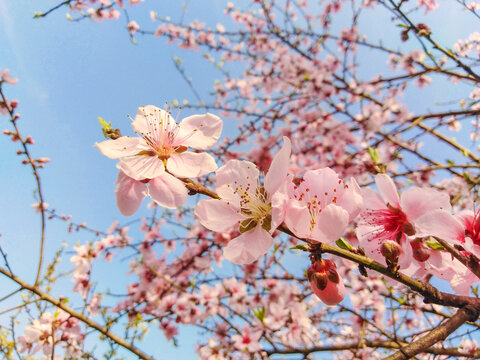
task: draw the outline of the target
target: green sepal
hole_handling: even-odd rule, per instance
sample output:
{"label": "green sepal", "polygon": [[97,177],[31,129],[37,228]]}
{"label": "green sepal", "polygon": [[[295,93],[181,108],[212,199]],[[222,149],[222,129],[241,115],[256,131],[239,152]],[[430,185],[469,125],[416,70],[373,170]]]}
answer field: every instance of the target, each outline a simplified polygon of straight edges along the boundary
{"label": "green sepal", "polygon": [[445,249],[441,244],[437,242],[434,238],[430,237],[425,243],[427,246],[434,250],[440,251]]}
{"label": "green sepal", "polygon": [[345,239],[341,237],[336,241],[336,245],[340,248],[345,250],[349,250],[349,251],[353,250],[353,248]]}

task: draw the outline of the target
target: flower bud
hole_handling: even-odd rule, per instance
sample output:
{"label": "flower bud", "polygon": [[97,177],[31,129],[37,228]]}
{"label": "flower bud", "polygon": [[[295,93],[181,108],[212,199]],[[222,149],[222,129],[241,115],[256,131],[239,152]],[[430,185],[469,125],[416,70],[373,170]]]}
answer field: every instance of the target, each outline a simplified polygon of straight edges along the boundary
{"label": "flower bud", "polygon": [[400,246],[397,242],[393,241],[386,241],[381,245],[381,249],[380,250],[382,255],[385,257],[387,264],[397,264],[398,262],[399,257],[402,251],[401,247]]}
{"label": "flower bud", "polygon": [[418,261],[420,262],[424,262],[429,259],[430,255],[429,251],[428,250],[424,245],[421,239],[416,239],[410,242],[413,250],[413,258]]}
{"label": "flower bud", "polygon": [[336,269],[335,263],[331,260],[319,260],[312,264],[307,271],[308,278],[313,291],[326,305],[335,305],[341,302],[345,296],[345,289],[343,281]]}

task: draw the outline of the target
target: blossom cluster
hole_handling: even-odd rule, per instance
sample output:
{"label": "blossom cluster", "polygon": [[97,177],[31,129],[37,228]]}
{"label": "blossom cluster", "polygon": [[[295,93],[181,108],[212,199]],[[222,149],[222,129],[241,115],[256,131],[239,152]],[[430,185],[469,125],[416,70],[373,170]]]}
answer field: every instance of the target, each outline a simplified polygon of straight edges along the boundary
{"label": "blossom cluster", "polygon": [[[289,138],[284,135],[283,143],[263,176],[255,164],[249,161],[233,159],[215,171],[215,184],[216,198],[200,200],[195,208],[195,216],[205,228],[218,233],[229,233],[230,240],[223,248],[223,257],[236,264],[251,264],[266,254],[273,245],[277,230],[287,231],[311,245],[335,242],[353,226],[359,246],[371,258],[395,271],[399,269],[410,275],[421,277],[431,274],[450,281],[453,290],[466,295],[476,277],[456,260],[452,265],[449,253],[432,238],[437,236],[463,248],[467,255],[480,256],[478,215],[468,212],[453,216],[449,196],[431,188],[411,187],[400,196],[392,179],[386,174],[377,174],[374,180],[380,193],[368,188],[360,189],[354,177],[344,182],[332,168],[308,169],[300,180],[289,173],[292,144]],[[219,138],[223,121],[211,114],[189,116],[177,125],[169,113],[153,106],[140,107],[132,126],[139,137],[126,136],[96,144],[100,151],[109,157],[120,160],[117,165],[120,170],[116,191],[118,208],[126,216],[137,210],[143,198],[148,195],[159,205],[169,208],[180,206],[186,201],[187,191],[182,178],[203,176],[218,168],[212,156],[204,152],[189,152],[189,147],[201,150],[209,149]],[[344,299],[345,287],[333,261],[314,257],[308,275],[313,290],[326,304],[336,304]],[[88,265],[91,251],[84,245],[72,261],[76,266],[77,288],[86,298]],[[157,258],[153,257],[155,263],[148,266],[156,272],[167,273]],[[147,264],[150,257],[145,254],[143,262]],[[211,261],[205,258],[205,267]],[[199,253],[207,244],[198,248]],[[201,256],[195,263],[202,263]]]}

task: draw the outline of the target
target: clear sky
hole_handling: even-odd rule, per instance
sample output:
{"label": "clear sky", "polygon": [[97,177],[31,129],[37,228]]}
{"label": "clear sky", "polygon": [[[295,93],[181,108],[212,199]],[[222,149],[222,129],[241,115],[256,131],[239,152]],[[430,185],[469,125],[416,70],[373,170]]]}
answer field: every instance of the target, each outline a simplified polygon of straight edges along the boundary
{"label": "clear sky", "polygon": [[[212,89],[216,75],[198,54],[183,52],[175,47],[166,45],[163,39],[137,36],[137,45],[132,44],[126,28],[126,21],[123,13],[120,20],[100,24],[88,20],[74,23],[66,20],[64,8],[45,18],[33,20],[34,11],[45,11],[61,1],[0,0],[0,69],[9,68],[12,75],[21,79],[16,86],[5,85],[6,97],[19,99],[20,127],[23,135],[32,135],[36,142],[31,148],[34,157],[48,157],[53,160],[41,172],[43,189],[46,202],[59,213],[71,214],[76,222],[86,222],[92,228],[106,229],[115,218],[124,223],[130,220],[122,217],[116,208],[113,183],[117,175],[114,161],[101,155],[93,145],[103,137],[96,117],[101,116],[125,134],[130,132],[130,121],[126,115],[134,115],[138,106],[150,104],[162,107],[165,102],[187,99],[194,101],[194,96],[173,65],[172,57],[176,55],[183,59],[187,71],[204,95]],[[13,270],[33,282],[37,261],[40,222],[30,205],[36,202],[32,192],[35,186],[30,168],[21,164],[21,158],[14,155],[18,146],[2,135],[0,139],[0,182],[3,190],[0,199],[0,245],[8,253]],[[211,24],[227,21],[223,11],[226,1],[209,1],[207,7],[203,1],[189,1],[186,21],[198,18]],[[182,11],[180,1],[147,1],[130,11],[130,17],[149,24],[148,11],[152,9],[175,20],[180,18]],[[64,240],[70,245],[94,239],[90,235],[83,233],[67,236],[64,225],[50,221],[47,225],[47,260]],[[454,29],[459,20],[450,16],[451,23],[431,28],[449,42],[468,35],[475,27],[467,24],[456,35],[446,29]],[[443,96],[447,98],[452,94],[431,92],[423,97],[424,102]],[[373,22],[362,24],[374,33],[379,23]],[[10,128],[6,117],[0,117],[1,130]],[[8,281],[0,278],[0,288],[12,288]],[[137,216],[146,215],[145,201]],[[192,114],[190,110],[182,110],[180,118]],[[226,127],[226,133],[235,128],[235,124],[229,123]],[[420,101],[411,107],[424,106]],[[165,352],[166,360],[172,353]],[[393,30],[391,36],[399,36]]]}

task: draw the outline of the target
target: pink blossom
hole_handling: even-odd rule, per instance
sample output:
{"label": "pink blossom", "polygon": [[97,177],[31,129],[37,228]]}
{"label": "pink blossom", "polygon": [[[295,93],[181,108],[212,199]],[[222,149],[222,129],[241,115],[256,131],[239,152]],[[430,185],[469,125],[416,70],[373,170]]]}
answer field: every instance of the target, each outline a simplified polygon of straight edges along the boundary
{"label": "pink blossom", "polygon": [[383,244],[390,240],[398,243],[402,249],[399,259],[399,267],[406,268],[410,265],[412,258],[412,248],[406,237],[416,235],[416,220],[422,215],[438,209],[444,209],[450,211],[451,207],[448,195],[429,188],[412,187],[405,191],[400,199],[395,185],[390,177],[384,174],[378,174],[375,178],[375,182],[379,190],[380,194],[369,188],[363,189],[365,205],[362,215],[362,222],[356,231],[360,244],[373,259],[383,263],[385,262],[381,252]]}
{"label": "pink blossom", "polygon": [[0,78],[1,78],[0,82],[4,82],[9,84],[14,85],[18,82],[19,79],[18,78],[14,78],[10,76],[10,71],[8,68],[2,71],[0,68]]}
{"label": "pink blossom", "polygon": [[178,125],[169,113],[152,105],[140,107],[132,125],[133,129],[140,136],[136,137],[123,136],[115,140],[108,140],[95,144],[103,154],[114,159],[120,159],[117,167],[130,177],[136,180],[154,179],[167,171],[178,177],[198,177],[215,170],[217,166],[212,156],[204,152],[194,152],[188,151],[189,147],[200,150],[204,150],[212,146],[219,138],[222,128],[222,120],[216,116],[209,113],[202,115],[195,115],[185,118]]}
{"label": "pink blossom", "polygon": [[330,167],[316,170],[310,170],[305,173],[303,180],[297,187],[291,184],[288,190],[290,198],[286,212],[285,222],[289,229],[298,237],[311,239],[320,242],[329,242],[336,241],[344,232],[349,222],[355,218],[360,212],[363,202],[359,187],[354,178],[346,185]]}
{"label": "pink blossom", "polygon": [[46,210],[48,208],[49,204],[44,202],[39,201],[39,202],[32,204],[31,207],[36,210],[34,211],[37,213],[39,213]]}
{"label": "pink blossom", "polygon": [[262,335],[262,331],[260,330],[252,331],[248,325],[245,325],[239,335],[233,335],[231,340],[235,341],[234,345],[238,350],[242,350],[251,353],[257,352],[262,348],[259,342]]}
{"label": "pink blossom", "polygon": [[140,28],[137,22],[135,21],[131,21],[127,24],[127,28],[132,36],[133,35],[140,29]]}
{"label": "pink blossom", "polygon": [[271,235],[279,225],[283,222],[286,199],[286,195],[283,190],[288,169],[289,158],[291,150],[290,140],[284,136],[284,144],[273,160],[269,170],[265,177],[263,186],[259,182],[259,171],[253,163],[247,161],[231,160],[216,171],[216,191],[222,200],[200,200],[195,209],[195,213],[201,224],[212,231],[223,232],[238,224],[241,235],[231,240],[224,249],[224,257],[236,264],[245,264],[253,262],[266,253],[273,243],[273,239]]}

